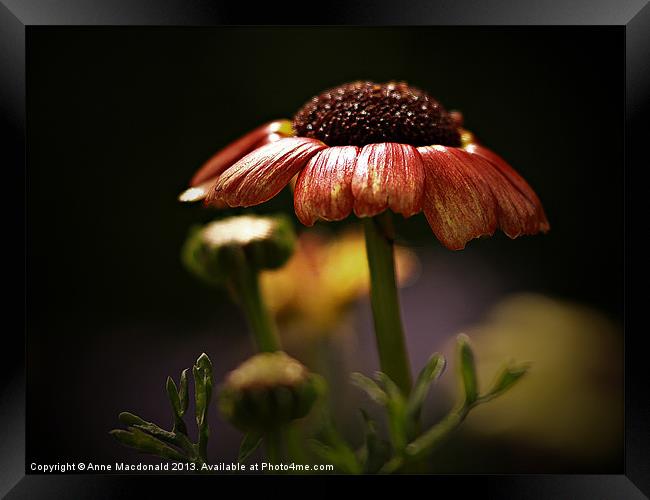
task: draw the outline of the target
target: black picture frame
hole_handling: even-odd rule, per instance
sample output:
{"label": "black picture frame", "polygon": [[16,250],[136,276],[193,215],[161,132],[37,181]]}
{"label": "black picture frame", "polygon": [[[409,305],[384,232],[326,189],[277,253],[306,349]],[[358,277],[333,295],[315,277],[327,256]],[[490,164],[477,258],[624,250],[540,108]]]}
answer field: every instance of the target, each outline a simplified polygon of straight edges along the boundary
{"label": "black picture frame", "polygon": [[644,225],[645,209],[640,206],[644,196],[634,194],[640,188],[638,178],[648,167],[642,158],[648,114],[650,75],[647,64],[650,58],[650,5],[644,0],[576,0],[572,2],[545,0],[478,0],[395,3],[385,0],[357,0],[344,3],[319,3],[319,16],[315,18],[302,6],[286,4],[251,9],[233,2],[212,2],[204,0],[139,0],[0,0],[0,95],[5,195],[3,199],[5,218],[6,279],[4,304],[7,317],[3,334],[2,391],[0,395],[0,494],[12,498],[112,498],[155,481],[168,482],[166,477],[107,476],[87,474],[25,475],[25,349],[25,267],[18,264],[25,262],[25,196],[26,159],[29,155],[29,146],[26,142],[26,34],[30,27],[39,25],[114,26],[130,25],[165,26],[278,24],[423,25],[613,25],[625,30],[625,79],[626,83],[625,156],[625,241],[626,249],[625,272],[625,467],[622,475],[557,475],[423,476],[408,479],[426,488],[469,487],[488,497],[506,498],[645,498],[650,492],[650,396],[647,391],[646,357],[643,342],[644,329],[633,328],[644,297],[632,293],[635,282],[642,282],[644,260],[632,256],[632,229]]}

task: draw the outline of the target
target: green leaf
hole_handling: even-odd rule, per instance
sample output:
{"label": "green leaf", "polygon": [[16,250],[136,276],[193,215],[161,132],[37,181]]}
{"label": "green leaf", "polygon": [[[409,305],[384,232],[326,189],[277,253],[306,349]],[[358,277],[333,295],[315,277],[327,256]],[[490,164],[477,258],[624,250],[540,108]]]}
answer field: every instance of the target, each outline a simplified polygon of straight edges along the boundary
{"label": "green leaf", "polygon": [[337,469],[341,469],[343,473],[344,472],[350,472],[346,470],[345,464],[339,464],[339,455],[333,446],[328,445],[317,439],[310,439],[308,443],[313,453],[321,459],[327,463],[333,464]]}
{"label": "green leaf", "polygon": [[389,376],[382,372],[377,372],[375,375],[377,380],[382,383],[386,391],[388,398],[386,406],[388,412],[389,430],[394,448],[396,452],[401,452],[405,447],[408,441],[408,425],[406,401],[400,389],[392,380]]}
{"label": "green leaf", "polygon": [[388,397],[385,391],[373,380],[360,373],[356,372],[351,374],[351,383],[366,392],[372,400],[381,405],[386,405],[388,401]]}
{"label": "green leaf", "polygon": [[207,404],[205,380],[203,371],[197,366],[193,366],[193,372],[195,384],[195,413],[197,426],[202,427],[207,409]]}
{"label": "green leaf", "polygon": [[147,424],[147,422],[138,416],[133,414],[129,412],[121,412],[118,417],[119,421],[125,425],[129,426],[137,424]]}
{"label": "green leaf", "polygon": [[212,373],[213,367],[211,362],[209,358],[206,353],[202,353],[198,359],[197,358],[196,366],[197,366],[205,371],[210,377],[211,378],[212,377]]}
{"label": "green leaf", "polygon": [[197,424],[201,430],[206,423],[206,418],[212,391],[212,365],[207,355],[204,352],[198,359],[196,363],[193,367],[193,372],[195,383],[195,411]]}
{"label": "green leaf", "polygon": [[409,418],[413,421],[418,421],[421,410],[432,383],[441,375],[444,370],[446,362],[443,356],[438,353],[434,353],[429,359],[419,374],[413,389],[407,403],[407,413]]}
{"label": "green leaf", "polygon": [[141,452],[155,455],[164,458],[180,461],[186,461],[187,459],[183,454],[154,437],[137,428],[131,428],[129,431],[118,429],[110,431],[110,434],[118,440],[123,445],[136,449]]}
{"label": "green leaf", "polygon": [[186,412],[189,406],[188,375],[187,377],[188,369],[184,369],[181,374],[179,383],[178,392],[180,403],[180,409],[181,411],[180,416],[183,416]]}
{"label": "green leaf", "polygon": [[459,410],[453,410],[444,418],[419,436],[407,446],[405,451],[407,456],[411,458],[421,458],[429,454],[455,430],[462,422],[470,410],[466,406],[462,406]]}
{"label": "green leaf", "polygon": [[497,375],[491,389],[480,399],[491,399],[502,394],[511,388],[527,373],[531,364],[523,363],[518,365],[512,365],[504,367]]}
{"label": "green leaf", "polygon": [[361,471],[361,467],[353,451],[347,447],[335,447],[324,443],[316,439],[310,439],[308,443],[312,452],[327,464],[332,464],[340,472],[351,474],[359,474]]}
{"label": "green leaf", "polygon": [[187,409],[189,403],[187,389],[188,384],[187,379],[187,369],[182,372],[180,380],[180,389],[178,389],[174,381],[171,377],[167,377],[166,387],[166,391],[171,404],[174,415],[174,431],[187,435],[187,428],[183,420],[183,416]]}
{"label": "green leaf", "polygon": [[342,436],[337,432],[328,412],[323,409],[321,428],[318,434],[318,439],[312,439],[308,440],[309,448],[319,457],[327,463],[334,465],[338,471],[351,474],[358,474],[362,472],[362,467],[357,457],[355,452],[348,444]]}
{"label": "green leaf", "polygon": [[148,422],[144,424],[137,424],[132,426],[132,427],[143,431],[169,444],[176,444],[176,435],[172,432],[167,431],[161,428],[155,424]]}
{"label": "green leaf", "polygon": [[204,352],[198,359],[196,363],[193,367],[193,373],[195,384],[195,413],[197,425],[199,429],[198,435],[199,439],[198,445],[199,455],[204,461],[207,460],[207,443],[209,436],[209,427],[207,419],[207,414],[211,398],[212,388],[212,363]]}
{"label": "green leaf", "polygon": [[128,412],[122,412],[119,416],[120,422],[132,428],[136,428],[161,440],[169,444],[179,445],[179,441],[175,433],[164,430],[154,423],[145,421],[139,417]]}
{"label": "green leaf", "polygon": [[384,390],[388,397],[388,402],[392,401],[398,404],[405,405],[406,401],[402,392],[395,382],[386,374],[378,370],[375,374],[375,380],[383,386]]}
{"label": "green leaf", "polygon": [[130,427],[139,429],[147,433],[171,444],[175,444],[175,437],[174,433],[165,430],[153,423],[144,420],[139,417],[128,412],[122,412],[119,416],[120,422]]}
{"label": "green leaf", "polygon": [[172,407],[174,414],[176,418],[180,418],[182,415],[181,408],[181,404],[177,388],[175,383],[169,375],[166,382],[166,391]]}
{"label": "green leaf", "polygon": [[462,380],[465,398],[465,404],[469,406],[476,402],[478,395],[478,384],[474,356],[467,336],[462,334],[457,337],[458,347],[459,366]]}
{"label": "green leaf", "polygon": [[378,434],[376,424],[363,409],[361,411],[365,426],[365,445],[363,451],[362,461],[364,465],[363,470],[364,473],[374,473],[378,472],[388,459],[390,455],[390,449],[388,443],[381,439]]}
{"label": "green leaf", "polygon": [[188,457],[195,458],[196,456],[196,448],[187,436],[185,431],[181,432],[175,427],[173,431],[167,431],[152,423],[147,422],[144,424],[133,425],[133,427],[148,433],[169,444],[175,445],[184,450]]}
{"label": "green leaf", "polygon": [[240,446],[238,461],[240,463],[244,463],[253,452],[259,447],[261,443],[263,438],[263,434],[261,433],[251,431],[247,433],[244,437]]}
{"label": "green leaf", "polygon": [[392,474],[396,472],[404,465],[405,461],[404,456],[394,456],[391,460],[386,463],[379,471],[380,474]]}

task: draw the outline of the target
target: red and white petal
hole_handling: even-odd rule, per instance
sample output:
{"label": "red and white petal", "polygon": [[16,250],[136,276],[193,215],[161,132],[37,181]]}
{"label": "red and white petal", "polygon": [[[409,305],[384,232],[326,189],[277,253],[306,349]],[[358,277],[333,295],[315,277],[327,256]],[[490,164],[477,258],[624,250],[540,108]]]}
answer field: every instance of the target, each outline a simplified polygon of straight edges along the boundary
{"label": "red and white petal", "polygon": [[253,130],[236,140],[232,142],[212,156],[194,175],[190,183],[190,187],[197,187],[216,177],[233,164],[246,155],[257,148],[267,143],[282,137],[288,137],[286,132],[290,130],[291,124],[288,120],[277,120],[265,124]]}
{"label": "red and white petal", "polygon": [[388,208],[407,217],[411,216],[421,211],[424,192],[424,168],[422,160],[418,152],[413,146],[395,143],[379,143],[364,146],[358,156],[352,179],[352,193],[354,197],[353,211],[358,217],[370,217],[382,212]]}
{"label": "red and white petal", "polygon": [[477,155],[471,155],[470,161],[479,169],[488,183],[497,203],[498,225],[509,238],[515,238],[522,235],[539,233],[541,229],[538,220],[538,214],[535,204],[525,196],[502,174],[486,159]]}
{"label": "red and white petal", "polygon": [[[534,234],[540,232],[547,232],[550,227],[540,200],[528,183],[502,158],[491,150],[477,144],[470,144],[464,149],[476,157],[481,157],[488,161],[497,172],[507,181],[511,192],[513,187],[517,192],[510,195],[510,203],[503,203],[503,219],[500,224],[507,235],[513,238],[522,234]],[[499,179],[495,179],[495,196],[501,183]],[[528,203],[520,200],[522,196]],[[516,217],[517,212],[521,217]]]}
{"label": "red and white petal", "polygon": [[214,183],[216,179],[210,179],[200,184],[191,187],[182,192],[178,197],[178,200],[182,202],[194,202],[202,200],[206,197],[210,189]]}
{"label": "red and white petal", "polygon": [[313,155],[327,147],[321,142],[314,139],[294,137],[295,138],[284,138],[256,149],[238,161],[220,175],[208,194],[207,202],[212,203],[221,200],[231,207],[240,206],[246,207],[263,203],[278,194],[288,183],[295,174],[302,169]]}
{"label": "red and white petal", "polygon": [[495,200],[490,187],[483,176],[475,167],[470,154],[452,147],[437,146],[418,147],[424,164],[426,176],[425,185],[424,213],[434,233],[444,246],[452,250],[463,249],[468,241],[481,236],[494,234],[497,223],[497,209]]}
{"label": "red and white petal", "polygon": [[351,186],[352,178],[359,150],[357,146],[339,146],[326,148],[313,155],[299,175],[294,190],[294,206],[297,217],[304,225],[311,226],[318,220],[335,221],[344,219],[351,213],[353,206],[353,199]]}

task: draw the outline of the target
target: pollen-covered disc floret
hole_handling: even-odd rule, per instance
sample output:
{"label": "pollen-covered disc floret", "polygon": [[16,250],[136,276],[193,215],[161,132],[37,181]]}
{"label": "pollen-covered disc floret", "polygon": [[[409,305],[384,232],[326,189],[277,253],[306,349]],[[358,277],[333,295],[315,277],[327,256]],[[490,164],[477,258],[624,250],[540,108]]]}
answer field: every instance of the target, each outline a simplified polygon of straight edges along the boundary
{"label": "pollen-covered disc floret", "polygon": [[380,84],[367,81],[360,81],[339,86],[324,92],[313,98],[296,113],[293,120],[293,127],[297,136],[318,139],[330,146],[341,146],[346,145],[363,146],[367,144],[390,142],[408,144],[414,146],[435,145],[460,146],[460,134],[456,123],[442,105],[427,93],[404,82],[391,82]]}

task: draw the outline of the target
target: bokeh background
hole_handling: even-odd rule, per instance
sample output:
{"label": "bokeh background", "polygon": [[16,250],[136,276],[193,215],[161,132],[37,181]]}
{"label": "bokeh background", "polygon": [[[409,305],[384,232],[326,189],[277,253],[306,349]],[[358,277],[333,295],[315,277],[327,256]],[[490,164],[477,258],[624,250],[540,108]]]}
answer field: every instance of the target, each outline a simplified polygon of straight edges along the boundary
{"label": "bokeh background", "polygon": [[[220,147],[266,120],[291,116],[307,99],[326,88],[354,79],[404,80],[429,91],[449,109],[462,110],[467,127],[520,171],[541,197],[553,229],[547,235],[510,240],[503,235],[471,242],[463,252],[448,252],[437,243],[422,216],[399,221],[399,238],[418,258],[412,277],[401,293],[412,363],[416,371],[434,350],[449,352],[454,335],[464,331],[472,336],[484,382],[503,360],[533,361],[532,374],[510,393],[478,410],[433,459],[432,469],[442,472],[621,472],[623,464],[622,332],[623,304],[623,29],[605,27],[495,28],[77,28],[28,27],[27,324],[27,462],[90,461],[108,463],[142,459],[110,438],[119,412],[127,409],[164,425],[171,421],[163,389],[167,374],[176,376],[204,351],[211,355],[218,381],[252,352],[244,320],[226,294],[198,284],[181,266],[178,253],[190,225],[211,219],[216,214],[175,201],[196,168]],[[332,335],[287,327],[288,349],[334,381],[335,415],[351,442],[360,442],[358,405],[372,410],[372,403],[345,382],[350,371],[372,372],[378,367],[368,300],[351,301]],[[214,461],[235,460],[240,436],[214,413],[210,451]],[[452,365],[428,401],[426,418],[440,417],[454,402],[455,381]],[[315,227],[323,241],[355,226],[352,219]],[[254,212],[292,211],[289,191]],[[327,302],[327,287],[313,286],[311,293]]]}

